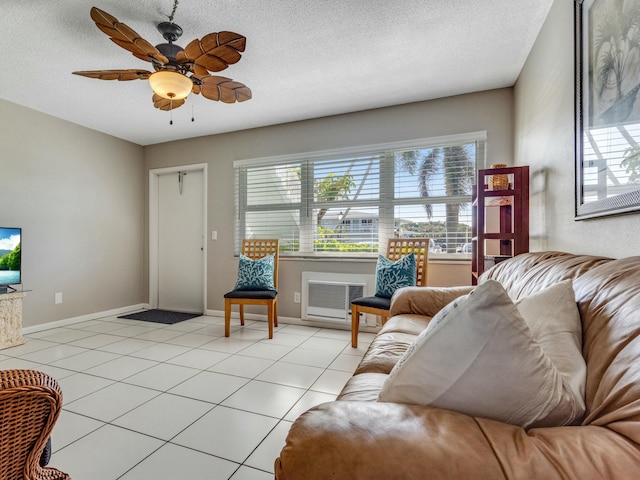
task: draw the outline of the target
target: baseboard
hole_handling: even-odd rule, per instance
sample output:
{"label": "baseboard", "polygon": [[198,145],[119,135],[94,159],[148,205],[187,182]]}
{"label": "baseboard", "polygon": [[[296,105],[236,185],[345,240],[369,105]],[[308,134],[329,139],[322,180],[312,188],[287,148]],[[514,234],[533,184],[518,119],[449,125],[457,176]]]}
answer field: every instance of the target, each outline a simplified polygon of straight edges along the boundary
{"label": "baseboard", "polygon": [[28,327],[24,327],[22,331],[24,335],[50,329],[82,322],[85,321],[98,319],[111,316],[116,316],[144,309],[149,308],[149,304],[139,304],[130,306],[123,307],[107,311],[98,312],[80,316],[46,323]]}
{"label": "baseboard", "polygon": [[[149,308],[149,304],[138,304],[111,310],[93,313],[23,328],[23,334],[28,334],[59,327],[65,326],[90,320],[94,320],[112,316],[116,316],[144,309]],[[331,322],[307,321],[294,317],[289,317],[279,316],[278,320],[283,323],[321,328],[327,328],[345,330],[350,330],[350,325],[345,323],[344,325]],[[263,314],[249,313],[245,313],[245,319],[259,321],[267,322],[267,316]],[[204,314],[208,316],[214,316],[224,318],[224,311],[207,309]],[[379,327],[365,327],[361,326],[360,331],[363,332],[378,333]],[[239,320],[239,313],[232,311],[231,318]]]}

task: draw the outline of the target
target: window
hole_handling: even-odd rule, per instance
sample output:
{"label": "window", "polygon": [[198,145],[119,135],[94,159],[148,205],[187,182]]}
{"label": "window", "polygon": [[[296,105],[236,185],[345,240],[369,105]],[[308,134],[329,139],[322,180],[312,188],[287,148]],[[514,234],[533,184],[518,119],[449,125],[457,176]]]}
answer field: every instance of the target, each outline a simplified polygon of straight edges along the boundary
{"label": "window", "polygon": [[471,187],[476,177],[476,170],[484,165],[485,133],[472,134],[346,150],[318,152],[313,154],[238,161],[234,163],[236,178],[236,213],[235,240],[237,253],[243,238],[279,238],[282,254],[309,255],[367,255],[385,251],[388,237],[429,237],[433,239],[432,254],[462,253],[462,247],[471,240]]}

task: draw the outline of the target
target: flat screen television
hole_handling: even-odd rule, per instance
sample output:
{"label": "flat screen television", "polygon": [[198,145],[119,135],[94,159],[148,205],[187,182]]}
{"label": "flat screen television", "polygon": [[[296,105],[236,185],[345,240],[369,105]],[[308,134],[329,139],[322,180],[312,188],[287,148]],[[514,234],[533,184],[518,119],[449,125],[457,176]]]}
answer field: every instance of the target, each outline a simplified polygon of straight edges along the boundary
{"label": "flat screen television", "polygon": [[16,290],[9,286],[22,283],[21,268],[21,248],[22,232],[20,228],[14,228],[0,227],[0,293],[5,293],[10,290]]}

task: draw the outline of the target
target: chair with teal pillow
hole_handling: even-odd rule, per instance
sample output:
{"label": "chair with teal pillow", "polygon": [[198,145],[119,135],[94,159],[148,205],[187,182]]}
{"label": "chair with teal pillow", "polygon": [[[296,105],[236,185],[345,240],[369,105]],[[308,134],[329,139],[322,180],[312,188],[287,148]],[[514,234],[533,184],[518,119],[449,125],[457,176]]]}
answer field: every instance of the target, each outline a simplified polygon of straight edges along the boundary
{"label": "chair with teal pillow", "polygon": [[367,313],[380,316],[383,325],[388,320],[392,294],[399,288],[407,286],[427,286],[427,267],[430,238],[395,238],[389,240],[386,257],[381,255],[376,266],[376,291],[374,296],[357,298],[351,301],[352,347],[357,348],[360,315]]}
{"label": "chair with teal pillow", "polygon": [[277,293],[279,252],[278,245],[278,240],[249,240],[245,239],[242,243],[242,250],[239,261],[238,278],[232,291],[224,295],[225,301],[225,337],[230,337],[230,321],[232,305],[237,304],[239,308],[240,324],[244,326],[244,305],[267,305],[269,339],[273,339],[273,328],[278,326],[277,317]]}

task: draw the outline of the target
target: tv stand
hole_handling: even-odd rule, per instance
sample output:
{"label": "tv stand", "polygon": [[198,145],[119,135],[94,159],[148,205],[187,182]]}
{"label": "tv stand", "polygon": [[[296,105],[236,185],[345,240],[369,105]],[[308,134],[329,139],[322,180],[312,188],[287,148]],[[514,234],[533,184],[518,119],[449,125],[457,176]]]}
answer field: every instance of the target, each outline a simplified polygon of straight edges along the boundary
{"label": "tv stand", "polygon": [[0,286],[0,294],[3,294],[15,292],[18,290],[8,285],[2,285],[4,286]]}
{"label": "tv stand", "polygon": [[22,305],[23,299],[26,295],[25,291],[18,292],[0,293],[0,349],[11,347],[25,343],[22,333]]}

